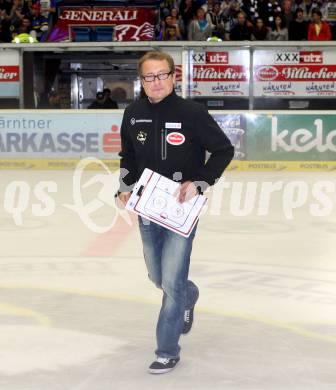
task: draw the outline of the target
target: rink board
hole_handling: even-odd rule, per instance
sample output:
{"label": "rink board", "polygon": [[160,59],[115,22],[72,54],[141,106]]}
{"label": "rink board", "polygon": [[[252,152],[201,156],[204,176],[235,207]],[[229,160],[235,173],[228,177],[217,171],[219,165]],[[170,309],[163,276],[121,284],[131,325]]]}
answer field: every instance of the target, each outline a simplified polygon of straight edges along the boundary
{"label": "rink board", "polygon": [[[117,167],[121,147],[120,130],[124,110],[80,110],[42,110],[23,110],[19,112],[8,110],[0,110],[0,169],[74,169],[80,160],[87,157],[93,157],[103,162],[110,168]],[[272,112],[258,111],[237,112],[233,111],[211,111],[210,113],[234,146],[235,152],[234,159],[228,168],[229,170],[252,171],[276,171],[280,170],[297,171],[330,171],[336,169],[336,111],[312,111],[308,113],[300,111],[276,111]],[[129,125],[131,131],[134,123],[150,119],[142,118],[132,118]],[[94,165],[90,165],[89,169],[95,169]],[[183,121],[180,122],[183,130]]]}
{"label": "rink board", "polygon": [[[314,172],[322,171],[326,172],[336,170],[336,161],[245,161],[233,160],[226,170],[229,171],[291,171]],[[9,170],[24,169],[31,170],[71,170],[75,169],[80,160],[65,160],[45,159],[41,160],[37,159],[0,159],[0,170]],[[112,170],[119,168],[119,160],[101,160],[106,166]],[[98,170],[102,169],[102,165],[92,163],[85,169],[92,170]]]}

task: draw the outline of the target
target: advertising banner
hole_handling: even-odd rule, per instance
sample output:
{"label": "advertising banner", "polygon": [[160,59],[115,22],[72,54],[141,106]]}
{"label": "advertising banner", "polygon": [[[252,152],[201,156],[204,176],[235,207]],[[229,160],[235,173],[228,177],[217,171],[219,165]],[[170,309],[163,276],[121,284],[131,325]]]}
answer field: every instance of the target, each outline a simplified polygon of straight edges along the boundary
{"label": "advertising banner", "polygon": [[[104,161],[111,165],[117,164],[121,147],[120,132],[123,111],[112,112],[80,112],[80,121],[78,112],[63,111],[59,112],[43,110],[43,111],[12,113],[14,112],[0,112],[0,169],[21,168],[43,168],[50,169],[73,168],[82,157],[95,157]],[[211,114],[231,141],[235,149],[234,161],[230,165],[230,169],[253,170],[328,170],[336,168],[336,116],[332,114],[298,114],[236,113],[228,114],[214,110]]]}
{"label": "advertising banner", "polygon": [[[0,115],[0,154],[2,158],[47,158],[51,157],[60,158],[79,158],[89,156],[105,159],[116,159],[121,148],[120,129],[123,112],[110,114],[106,112],[97,114],[92,113],[81,113],[79,122],[77,113],[62,112],[62,115],[42,112],[34,113],[14,114],[8,113]],[[245,133],[243,116],[238,114],[228,115],[214,115],[214,118],[236,147],[236,158],[244,158],[245,152],[243,137]]]}
{"label": "advertising banner", "polygon": [[336,53],[331,50],[321,48],[310,50],[256,50],[253,54],[254,67],[253,71],[254,77],[254,85],[253,95],[256,97],[304,97],[325,97],[336,96]]}
{"label": "advertising banner", "polygon": [[[244,97],[249,97],[249,50],[229,50],[223,51],[212,49],[206,51],[192,51],[190,57],[188,95],[196,97],[206,96],[209,97],[225,97],[229,96]],[[181,85],[182,77],[177,77],[177,91],[181,90]],[[177,76],[181,76],[181,68],[177,66]]]}
{"label": "advertising banner", "polygon": [[114,41],[145,41],[153,39],[154,34],[155,8],[117,7],[108,7],[104,8],[98,7],[62,7],[60,15],[56,24],[48,38],[48,41],[57,42],[67,40],[71,40],[71,27],[83,27],[110,26],[114,28]]}
{"label": "advertising banner", "polygon": [[246,117],[242,114],[212,114],[213,117],[218,124],[230,140],[235,149],[234,154],[234,160],[245,160],[246,156],[246,146],[245,142],[246,134]]}
{"label": "advertising banner", "polygon": [[0,97],[13,98],[18,98],[20,93],[20,88],[19,84],[20,80],[19,75],[19,52],[14,50],[6,50],[1,53],[0,60]]}
{"label": "advertising banner", "polygon": [[274,115],[258,114],[246,114],[247,128],[247,160],[254,160],[293,161],[336,161],[336,126],[335,115],[319,114],[312,115],[278,114]]}
{"label": "advertising banner", "polygon": [[56,113],[8,113],[0,115],[0,154],[2,159],[12,158],[15,159],[25,158],[30,159],[42,159],[46,158],[61,159],[79,159],[83,157],[92,156],[104,159],[116,159],[120,150],[120,128],[123,113],[108,113],[90,114],[80,113],[80,119],[77,114],[63,111],[61,115]]}

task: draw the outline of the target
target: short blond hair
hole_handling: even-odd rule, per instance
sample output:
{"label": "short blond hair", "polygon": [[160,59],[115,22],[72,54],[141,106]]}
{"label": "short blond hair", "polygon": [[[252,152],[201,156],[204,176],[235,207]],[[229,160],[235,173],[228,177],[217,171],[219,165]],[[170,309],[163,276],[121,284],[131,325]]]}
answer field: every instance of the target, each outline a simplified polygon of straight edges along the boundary
{"label": "short blond hair", "polygon": [[170,72],[175,73],[175,66],[173,58],[168,54],[164,52],[154,51],[150,51],[143,55],[140,59],[138,63],[138,72],[141,77],[141,72],[143,64],[147,61],[150,60],[162,61],[166,60],[168,64]]}

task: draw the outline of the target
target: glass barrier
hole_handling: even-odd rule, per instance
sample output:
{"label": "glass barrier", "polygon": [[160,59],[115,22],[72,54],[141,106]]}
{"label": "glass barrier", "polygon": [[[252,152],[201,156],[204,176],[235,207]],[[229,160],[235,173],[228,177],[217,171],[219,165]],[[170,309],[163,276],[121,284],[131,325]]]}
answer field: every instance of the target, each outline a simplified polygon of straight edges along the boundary
{"label": "glass barrier", "polygon": [[336,109],[336,44],[332,42],[304,42],[265,43],[245,42],[240,44],[231,42],[182,42],[178,43],[142,42],[135,43],[123,42],[121,43],[102,43],[93,47],[91,43],[46,44],[0,45],[0,108],[51,108],[80,109],[90,107],[97,99],[97,93],[106,89],[111,90],[111,97],[117,104],[118,108],[124,108],[141,94],[140,82],[137,73],[137,62],[144,52],[151,50],[159,50],[169,52],[174,59],[176,66],[176,92],[184,97],[196,100],[206,105],[210,110],[245,110],[249,109],[276,110],[298,110],[315,109],[332,110]]}

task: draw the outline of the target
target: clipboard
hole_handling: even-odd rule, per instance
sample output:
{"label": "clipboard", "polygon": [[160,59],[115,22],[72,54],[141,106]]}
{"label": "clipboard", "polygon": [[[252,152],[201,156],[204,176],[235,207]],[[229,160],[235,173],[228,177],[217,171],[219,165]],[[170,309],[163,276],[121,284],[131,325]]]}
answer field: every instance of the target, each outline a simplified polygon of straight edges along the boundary
{"label": "clipboard", "polygon": [[170,230],[185,237],[189,236],[198,220],[202,209],[208,199],[202,195],[197,195],[188,201],[183,203],[179,203],[174,195],[180,184],[161,175],[147,168],[143,172],[140,178],[134,187],[132,194],[126,205],[126,209],[137,214]]}

